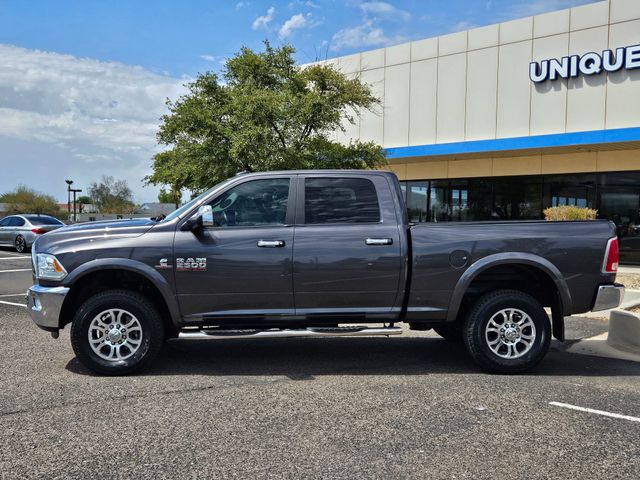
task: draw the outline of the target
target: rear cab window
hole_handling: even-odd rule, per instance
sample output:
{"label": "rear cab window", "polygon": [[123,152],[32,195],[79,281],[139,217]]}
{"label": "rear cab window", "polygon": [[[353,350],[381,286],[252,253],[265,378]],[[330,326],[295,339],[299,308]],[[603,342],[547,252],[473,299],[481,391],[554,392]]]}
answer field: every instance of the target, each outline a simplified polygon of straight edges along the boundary
{"label": "rear cab window", "polygon": [[317,177],[305,178],[304,187],[305,192],[304,203],[304,223],[309,225],[330,224],[344,224],[377,223],[381,221],[380,207],[375,186],[371,180],[363,178]]}

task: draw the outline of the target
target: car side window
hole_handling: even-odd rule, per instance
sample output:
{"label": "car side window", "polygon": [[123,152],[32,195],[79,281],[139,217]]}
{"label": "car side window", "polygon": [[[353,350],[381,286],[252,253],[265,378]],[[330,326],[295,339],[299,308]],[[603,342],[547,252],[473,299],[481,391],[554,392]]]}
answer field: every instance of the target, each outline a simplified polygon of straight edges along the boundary
{"label": "car side window", "polygon": [[5,217],[4,219],[0,220],[0,227],[8,226],[9,222],[11,218],[9,217]]}
{"label": "car side window", "polygon": [[373,182],[367,179],[359,178],[309,178],[305,179],[305,224],[353,223],[371,223],[380,222],[380,211],[377,194]]}
{"label": "car side window", "polygon": [[19,217],[12,217],[9,222],[8,226],[16,227],[23,226],[25,223],[23,219]]}
{"label": "car side window", "polygon": [[279,178],[277,179],[264,179],[249,181],[231,188],[211,202],[214,223],[215,227],[242,227],[276,225],[281,225],[285,224],[289,193],[290,178]]}

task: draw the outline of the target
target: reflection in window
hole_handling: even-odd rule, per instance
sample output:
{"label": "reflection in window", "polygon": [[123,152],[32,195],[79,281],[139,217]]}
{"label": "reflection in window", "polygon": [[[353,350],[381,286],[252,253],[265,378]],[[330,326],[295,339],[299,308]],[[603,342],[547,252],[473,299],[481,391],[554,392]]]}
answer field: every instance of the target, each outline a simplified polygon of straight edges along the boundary
{"label": "reflection in window", "polygon": [[211,202],[214,223],[215,227],[240,227],[274,225],[283,225],[285,221],[289,189],[289,179],[284,177],[279,179],[266,179],[254,180],[242,183],[228,190]]}
{"label": "reflection in window", "polygon": [[371,223],[380,221],[380,211],[377,194],[373,183],[369,179],[355,178],[306,178],[305,183],[305,224],[341,223]]}

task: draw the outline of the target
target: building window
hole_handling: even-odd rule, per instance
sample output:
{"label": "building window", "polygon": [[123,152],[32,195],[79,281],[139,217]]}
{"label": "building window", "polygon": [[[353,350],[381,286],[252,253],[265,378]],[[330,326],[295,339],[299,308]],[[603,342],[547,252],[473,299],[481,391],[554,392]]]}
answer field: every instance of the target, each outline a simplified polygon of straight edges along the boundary
{"label": "building window", "polygon": [[406,182],[406,199],[409,221],[415,223],[425,222],[428,221],[428,205],[429,181],[420,181],[418,182]]}
{"label": "building window", "polygon": [[612,172],[557,175],[509,177],[497,177],[486,179],[462,179],[401,182],[412,222],[425,222],[542,219],[544,209],[551,206],[568,205],[598,209],[598,218],[614,221],[620,241],[620,254],[622,263],[640,264],[640,172]]}

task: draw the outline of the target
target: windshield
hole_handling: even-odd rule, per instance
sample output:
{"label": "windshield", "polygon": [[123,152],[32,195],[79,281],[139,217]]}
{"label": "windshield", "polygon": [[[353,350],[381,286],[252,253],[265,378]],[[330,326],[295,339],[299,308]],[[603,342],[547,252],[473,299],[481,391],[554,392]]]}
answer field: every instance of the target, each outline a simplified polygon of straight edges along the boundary
{"label": "windshield", "polygon": [[165,222],[170,221],[178,217],[180,217],[213,191],[232,179],[229,179],[214,186],[209,189],[171,213],[165,217],[162,221]]}

